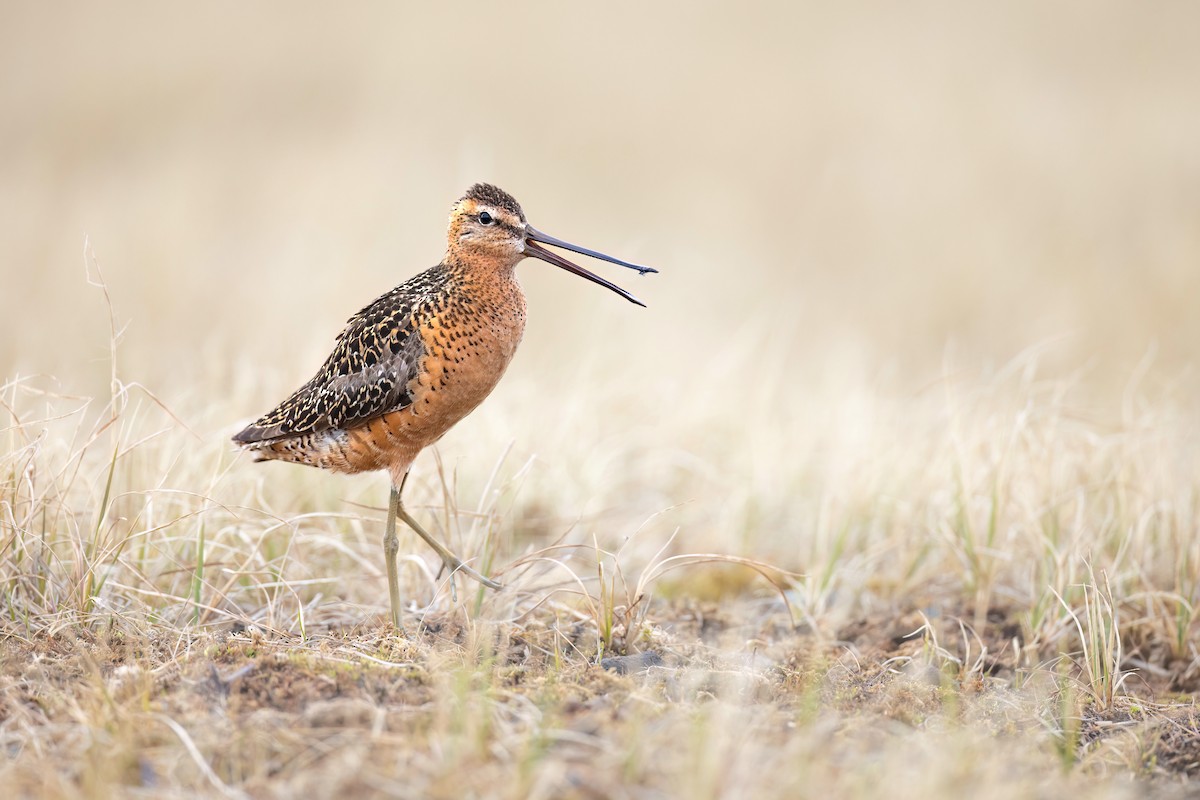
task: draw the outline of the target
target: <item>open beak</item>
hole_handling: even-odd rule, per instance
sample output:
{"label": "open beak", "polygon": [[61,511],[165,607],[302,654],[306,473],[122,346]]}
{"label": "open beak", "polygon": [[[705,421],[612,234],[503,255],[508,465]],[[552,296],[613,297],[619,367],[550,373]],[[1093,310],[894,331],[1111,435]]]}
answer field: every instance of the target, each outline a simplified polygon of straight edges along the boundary
{"label": "open beak", "polygon": [[527,225],[525,231],[525,254],[555,265],[607,288],[615,292],[631,302],[643,307],[646,305],[624,289],[571,262],[554,252],[541,247],[538,243],[543,243],[610,262],[635,270],[641,274],[658,272],[654,268],[638,265],[623,261],[599,252],[568,243],[543,233]]}

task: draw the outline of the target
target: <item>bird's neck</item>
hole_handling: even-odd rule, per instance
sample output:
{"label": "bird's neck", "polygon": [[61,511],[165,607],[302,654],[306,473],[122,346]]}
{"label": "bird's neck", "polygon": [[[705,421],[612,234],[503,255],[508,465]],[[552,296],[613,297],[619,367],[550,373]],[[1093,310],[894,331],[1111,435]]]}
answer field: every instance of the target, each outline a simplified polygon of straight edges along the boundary
{"label": "bird's neck", "polygon": [[510,255],[474,252],[467,254],[451,249],[446,253],[443,263],[448,270],[465,281],[475,284],[505,284],[515,281],[515,267],[519,260],[513,260]]}
{"label": "bird's neck", "polygon": [[480,259],[473,254],[470,259],[455,258],[449,252],[442,264],[456,288],[454,295],[459,298],[466,299],[475,310],[491,309],[490,316],[501,329],[514,333],[513,346],[519,339],[524,326],[525,310],[525,300],[523,291],[515,275],[516,262],[506,259]]}

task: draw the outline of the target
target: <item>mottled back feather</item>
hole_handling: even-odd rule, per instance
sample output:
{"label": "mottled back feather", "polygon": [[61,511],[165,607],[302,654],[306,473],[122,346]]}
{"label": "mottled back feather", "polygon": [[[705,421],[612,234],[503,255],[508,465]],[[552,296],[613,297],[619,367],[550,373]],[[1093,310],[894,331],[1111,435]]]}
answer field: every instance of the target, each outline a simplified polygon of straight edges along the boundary
{"label": "mottled back feather", "polygon": [[444,296],[452,275],[440,264],[417,275],[381,296],[350,318],[344,330],[339,334],[333,351],[315,376],[274,409],[235,436],[233,441],[245,445],[270,442],[335,429],[346,429],[409,406],[413,400],[408,386],[417,376],[426,348],[415,324],[425,310]]}

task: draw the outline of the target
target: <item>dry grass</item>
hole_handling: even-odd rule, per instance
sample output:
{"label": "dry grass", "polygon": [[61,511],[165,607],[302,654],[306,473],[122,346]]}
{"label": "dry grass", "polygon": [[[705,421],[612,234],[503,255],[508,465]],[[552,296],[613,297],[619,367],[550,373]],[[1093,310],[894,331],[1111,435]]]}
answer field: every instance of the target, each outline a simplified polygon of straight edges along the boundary
{"label": "dry grass", "polygon": [[[1151,15],[1135,4],[1076,9],[1018,2],[995,8],[933,3],[856,12],[779,5],[767,23],[715,7],[637,9],[639,24],[544,6],[539,31],[501,11],[287,12],[288,35],[266,5],[230,19],[181,8],[12,10],[3,28],[0,277],[0,541],[0,783],[16,796],[841,797],[1186,797],[1200,779],[1200,392],[1195,375],[1200,263],[1196,11],[1183,5]],[[511,188],[540,228],[663,268],[635,287],[651,308],[633,309],[527,264],[531,317],[526,344],[495,396],[417,464],[408,499],[433,531],[506,585],[495,594],[461,581],[456,595],[414,536],[401,553],[411,639],[388,633],[381,551],[385,479],[339,477],[239,457],[227,436],[314,369],[342,318],[437,255],[446,203],[479,177]],[[497,37],[537,46],[497,49]]]}
{"label": "dry grass", "polygon": [[[434,796],[872,796],[883,779],[901,796],[1060,794],[1069,791],[1131,796],[1193,780],[1200,766],[1193,696],[1200,682],[1197,630],[1196,431],[1161,401],[1138,400],[1139,412],[1120,428],[1102,429],[1079,419],[1061,382],[1040,383],[1028,364],[974,386],[970,398],[949,391],[886,413],[857,446],[877,459],[851,464],[819,489],[816,515],[785,532],[797,548],[784,569],[748,559],[688,553],[686,538],[663,531],[683,509],[666,509],[640,526],[600,519],[572,521],[540,540],[522,530],[548,502],[520,488],[531,467],[500,461],[479,498],[462,497],[444,464],[425,460],[425,510],[459,551],[483,560],[507,585],[498,594],[461,584],[456,602],[419,549],[405,559],[404,588],[421,625],[408,641],[386,633],[379,551],[380,508],[339,501],[321,476],[273,474],[237,458],[218,436],[198,436],[146,389],[116,379],[107,405],[47,392],[41,381],[13,381],[4,387],[3,556],[5,783],[30,796],[106,795],[115,792],[278,795],[380,792]],[[293,510],[275,510],[269,492],[283,478],[317,489]]]}

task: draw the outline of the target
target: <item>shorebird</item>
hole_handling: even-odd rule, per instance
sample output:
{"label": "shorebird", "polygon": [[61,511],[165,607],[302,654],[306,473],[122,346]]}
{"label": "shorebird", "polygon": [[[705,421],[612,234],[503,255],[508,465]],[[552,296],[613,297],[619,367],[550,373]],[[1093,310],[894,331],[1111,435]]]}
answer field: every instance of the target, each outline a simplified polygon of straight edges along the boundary
{"label": "shorebird", "polygon": [[279,460],[347,473],[387,469],[392,482],[383,544],[393,625],[403,632],[398,584],[396,518],[401,519],[435,550],[451,573],[461,572],[495,590],[502,586],[471,568],[427,532],[404,508],[402,494],[412,463],[421,450],[437,441],[490,394],[508,367],[523,334],[527,305],[514,267],[527,256],[540,259],[606,287],[639,306],[645,305],[630,293],[541,246],[550,245],[624,266],[642,274],[656,271],[548,236],[529,225],[519,204],[509,194],[491,185],[480,183],[472,186],[450,211],[447,250],[441,262],[395,287],[352,316],[317,374],[276,407],[232,438],[261,460]]}

